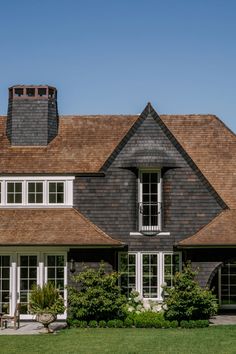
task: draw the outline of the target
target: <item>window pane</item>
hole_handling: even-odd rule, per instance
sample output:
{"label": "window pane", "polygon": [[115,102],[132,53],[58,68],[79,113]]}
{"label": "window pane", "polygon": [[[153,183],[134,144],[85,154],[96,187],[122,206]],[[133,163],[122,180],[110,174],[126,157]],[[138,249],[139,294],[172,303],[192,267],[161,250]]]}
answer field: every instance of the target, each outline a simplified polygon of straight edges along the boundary
{"label": "window pane", "polygon": [[53,192],[55,193],[56,191],[56,183],[52,182],[50,182],[49,185],[49,191],[50,193]]}
{"label": "window pane", "polygon": [[56,203],[56,194],[50,194],[49,197],[49,203]]}
{"label": "window pane", "polygon": [[43,203],[43,194],[36,194],[36,203]]}
{"label": "window pane", "polygon": [[34,192],[35,192],[35,183],[28,183],[28,189],[29,193]]}
{"label": "window pane", "polygon": [[63,182],[59,182],[58,184],[57,182],[57,192],[59,193],[63,193],[64,191],[64,183]]}
{"label": "window pane", "polygon": [[9,193],[13,193],[14,191],[14,183],[7,183],[7,192]]}
{"label": "window pane", "polygon": [[149,173],[142,173],[142,182],[145,183],[149,183]]}
{"label": "window pane", "polygon": [[59,266],[64,266],[64,256],[56,256],[56,265]]}
{"label": "window pane", "polygon": [[157,178],[158,174],[156,173],[151,173],[151,175],[150,173],[151,177],[150,180],[151,178],[151,183],[157,183],[158,182]]}
{"label": "window pane", "polygon": [[7,197],[7,203],[14,203],[14,195],[12,194],[8,194]]}
{"label": "window pane", "polygon": [[29,194],[28,197],[28,203],[35,203],[35,195],[33,194]]}
{"label": "window pane", "polygon": [[15,183],[15,192],[17,193],[21,193],[22,191],[22,183]]}
{"label": "window pane", "polygon": [[48,266],[55,266],[55,256],[48,256],[47,258],[47,262]]}
{"label": "window pane", "polygon": [[20,194],[15,194],[15,203],[22,203],[22,195]]}
{"label": "window pane", "polygon": [[57,203],[63,203],[64,201],[64,195],[62,194],[58,194],[57,197]]}
{"label": "window pane", "polygon": [[38,193],[42,193],[43,191],[43,183],[41,182],[37,182],[36,185],[36,192]]}

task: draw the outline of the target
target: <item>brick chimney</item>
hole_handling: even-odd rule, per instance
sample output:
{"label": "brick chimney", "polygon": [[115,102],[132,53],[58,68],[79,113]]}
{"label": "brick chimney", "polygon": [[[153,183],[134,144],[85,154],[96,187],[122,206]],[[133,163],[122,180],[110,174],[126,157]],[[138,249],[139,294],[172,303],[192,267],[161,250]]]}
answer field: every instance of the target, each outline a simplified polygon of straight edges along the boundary
{"label": "brick chimney", "polygon": [[45,146],[56,137],[58,130],[57,89],[50,86],[16,85],[9,88],[9,101],[8,105],[7,128],[6,134],[12,146]]}

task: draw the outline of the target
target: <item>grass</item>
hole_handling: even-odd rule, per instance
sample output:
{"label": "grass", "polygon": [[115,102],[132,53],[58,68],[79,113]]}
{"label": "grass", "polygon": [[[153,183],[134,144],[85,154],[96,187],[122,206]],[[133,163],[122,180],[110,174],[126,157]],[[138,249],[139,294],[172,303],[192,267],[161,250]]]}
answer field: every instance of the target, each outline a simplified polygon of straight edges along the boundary
{"label": "grass", "polygon": [[88,354],[103,354],[107,353],[111,354],[115,353],[130,354],[143,353],[154,354],[202,354],[236,354],[236,326],[216,326],[203,329],[168,329],[164,330],[152,329],[79,329],[63,330],[59,334],[45,335],[27,335],[29,336],[14,335],[8,336],[0,335],[0,350],[1,354],[23,353],[38,354],[52,353],[75,354],[79,353]]}

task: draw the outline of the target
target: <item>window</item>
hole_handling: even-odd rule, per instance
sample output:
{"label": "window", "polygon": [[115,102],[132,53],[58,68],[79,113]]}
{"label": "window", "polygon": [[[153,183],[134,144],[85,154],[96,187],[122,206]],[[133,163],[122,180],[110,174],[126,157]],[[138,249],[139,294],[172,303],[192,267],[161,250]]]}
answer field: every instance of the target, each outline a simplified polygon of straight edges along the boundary
{"label": "window", "polygon": [[48,255],[47,258],[47,281],[48,281],[52,282],[55,287],[60,290],[60,294],[64,297],[64,256],[62,255]]}
{"label": "window", "polygon": [[10,204],[21,204],[22,202],[22,182],[7,182],[7,203]]}
{"label": "window", "polygon": [[161,229],[161,184],[160,171],[140,171],[139,182],[139,231],[157,231]]}
{"label": "window", "polygon": [[39,204],[43,203],[43,182],[28,182],[28,203],[31,204]]}
{"label": "window", "polygon": [[164,281],[168,287],[172,287],[173,285],[173,278],[175,273],[180,271],[180,255],[178,254],[164,254]]}
{"label": "window", "polygon": [[64,183],[62,182],[49,182],[49,203],[58,204],[60,204],[64,203]]}
{"label": "window", "polygon": [[0,199],[1,207],[4,206],[10,208],[28,208],[35,208],[44,206],[49,208],[72,207],[73,205],[73,184],[74,176],[57,176],[56,178],[51,176],[26,176],[24,177],[0,177]]}
{"label": "window", "polygon": [[121,273],[120,284],[121,287],[126,296],[129,297],[129,295],[131,291],[136,289],[136,254],[121,253],[120,255],[119,264],[119,268]]}
{"label": "window", "polygon": [[144,298],[157,298],[158,296],[158,255],[156,254],[142,254],[142,294]]}
{"label": "window", "polygon": [[160,301],[162,300],[163,289],[162,286],[165,282],[169,286],[173,286],[173,278],[175,273],[181,269],[181,254],[179,253],[167,252],[169,253],[161,252],[135,252],[130,253],[119,253],[119,270],[121,273],[120,285],[126,295],[128,296],[132,290],[137,290],[143,298],[150,299],[154,299]]}

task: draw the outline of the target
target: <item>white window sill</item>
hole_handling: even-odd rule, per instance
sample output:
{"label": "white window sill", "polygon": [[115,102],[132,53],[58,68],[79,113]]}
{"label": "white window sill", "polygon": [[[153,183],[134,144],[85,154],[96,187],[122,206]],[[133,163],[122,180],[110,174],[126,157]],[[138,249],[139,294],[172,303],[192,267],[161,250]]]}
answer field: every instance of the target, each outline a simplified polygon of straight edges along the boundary
{"label": "white window sill", "polygon": [[73,206],[74,205],[58,204],[49,204],[51,205],[40,204],[22,205],[24,204],[18,205],[20,204],[15,204],[1,205],[0,203],[0,209],[44,209],[49,208],[47,209],[58,208],[72,208]]}
{"label": "white window sill", "polygon": [[[170,234],[170,232],[154,231],[153,232],[155,232],[157,236],[169,236]],[[130,236],[143,236],[144,234],[140,232],[130,232]],[[144,233],[147,232],[148,234],[148,230],[144,231]],[[153,231],[149,231],[151,232]]]}

